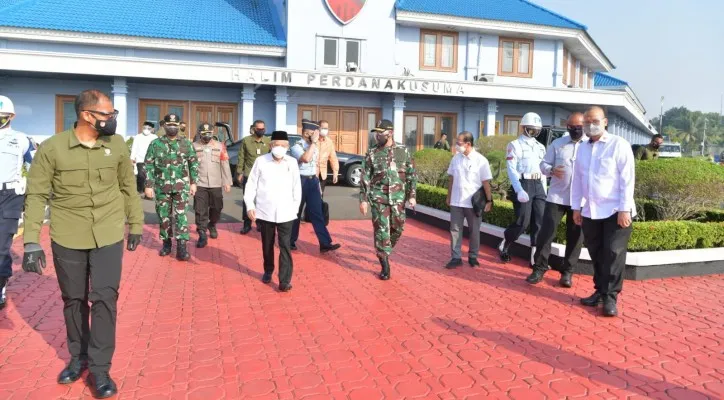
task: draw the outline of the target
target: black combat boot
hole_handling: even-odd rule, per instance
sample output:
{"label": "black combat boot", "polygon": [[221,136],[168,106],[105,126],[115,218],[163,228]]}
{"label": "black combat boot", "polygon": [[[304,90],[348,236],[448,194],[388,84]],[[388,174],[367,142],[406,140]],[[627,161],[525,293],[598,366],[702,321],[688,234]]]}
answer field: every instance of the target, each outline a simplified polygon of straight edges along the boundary
{"label": "black combat boot", "polygon": [[196,247],[199,248],[203,248],[207,245],[208,241],[206,231],[204,230],[200,230],[198,231],[199,237]]}
{"label": "black combat boot", "polygon": [[218,238],[218,232],[215,226],[211,226],[207,229],[209,229],[209,236],[211,239],[215,239]]}
{"label": "black combat boot", "polygon": [[511,257],[509,254],[509,244],[503,239],[499,245],[498,248],[499,252],[499,256],[502,262],[505,263],[511,261]]}
{"label": "black combat boot", "polygon": [[167,240],[163,240],[163,244],[162,248],[159,253],[160,256],[166,256],[172,253],[172,240],[170,239],[165,239]]}
{"label": "black combat boot", "polygon": [[546,270],[536,265],[533,266],[533,271],[526,279],[527,282],[531,284],[536,284],[540,283],[543,279]]}
{"label": "black combat boot", "polygon": [[380,257],[379,259],[381,267],[381,271],[379,275],[379,279],[384,280],[389,280],[390,278],[390,267],[388,257]]}
{"label": "black combat boot", "polygon": [[562,287],[569,288],[573,287],[572,286],[572,272],[568,271],[564,271],[563,273],[562,271],[561,277],[559,283]]}
{"label": "black combat boot", "polygon": [[179,261],[188,261],[191,257],[187,249],[187,241],[185,240],[177,240],[177,256],[176,256]]}

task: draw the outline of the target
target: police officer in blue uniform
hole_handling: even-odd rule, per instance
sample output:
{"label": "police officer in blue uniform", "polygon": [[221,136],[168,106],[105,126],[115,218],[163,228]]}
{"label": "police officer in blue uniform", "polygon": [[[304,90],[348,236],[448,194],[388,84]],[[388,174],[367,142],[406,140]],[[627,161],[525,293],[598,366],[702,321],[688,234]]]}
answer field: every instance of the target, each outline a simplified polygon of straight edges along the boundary
{"label": "police officer in blue uniform", "polygon": [[544,212],[546,199],[546,177],[541,173],[540,164],[546,153],[545,147],[536,139],[542,128],[542,123],[539,115],[531,112],[524,115],[521,121],[522,132],[518,138],[507,146],[507,173],[512,186],[509,196],[513,201],[516,221],[507,227],[504,233],[504,237],[498,248],[501,260],[505,262],[510,261],[509,248],[530,225],[531,255],[531,267],[533,263],[533,256],[535,252],[536,235],[540,229]]}
{"label": "police officer in blue uniform", "polygon": [[18,230],[18,223],[23,211],[25,187],[25,179],[22,175],[23,163],[31,163],[34,147],[29,138],[24,134],[11,129],[11,122],[15,116],[14,106],[11,100],[4,96],[0,96],[0,232],[0,310],[6,306],[6,288],[9,280],[12,275],[12,261],[10,250],[14,236]]}

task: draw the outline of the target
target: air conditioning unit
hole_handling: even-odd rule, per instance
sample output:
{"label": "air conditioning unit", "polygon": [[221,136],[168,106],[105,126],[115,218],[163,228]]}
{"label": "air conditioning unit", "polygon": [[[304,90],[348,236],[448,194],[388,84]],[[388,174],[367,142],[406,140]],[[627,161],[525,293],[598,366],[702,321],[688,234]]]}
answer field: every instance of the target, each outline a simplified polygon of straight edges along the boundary
{"label": "air conditioning unit", "polygon": [[353,62],[348,62],[347,65],[347,72],[358,72],[358,67],[357,63]]}
{"label": "air conditioning unit", "polygon": [[484,82],[493,82],[496,75],[492,74],[478,74],[473,77],[474,82],[475,81]]}

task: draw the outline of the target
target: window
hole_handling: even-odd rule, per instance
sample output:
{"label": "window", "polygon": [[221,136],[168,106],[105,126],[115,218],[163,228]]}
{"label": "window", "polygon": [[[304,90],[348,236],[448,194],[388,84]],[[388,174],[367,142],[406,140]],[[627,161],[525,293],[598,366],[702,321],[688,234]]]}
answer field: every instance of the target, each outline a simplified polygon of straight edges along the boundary
{"label": "window", "polygon": [[563,48],[563,72],[562,70],[563,77],[563,84],[567,86],[568,85],[569,71],[569,57],[567,49]]}
{"label": "window", "polygon": [[449,145],[455,140],[456,132],[457,114],[417,112],[404,113],[404,143],[409,150],[413,152],[425,148],[432,148],[440,137],[442,133],[446,133]]}
{"label": "window", "polygon": [[338,65],[337,49],[338,43],[338,39],[332,39],[324,38],[324,47],[323,62],[324,66],[329,66],[334,67]]}
{"label": "window", "polygon": [[533,65],[533,40],[515,39],[501,38],[499,46],[499,58],[498,75],[531,78]]}
{"label": "window", "polygon": [[355,63],[359,70],[360,60],[360,41],[348,40],[346,43],[346,63]]}
{"label": "window", "polygon": [[457,72],[457,56],[458,32],[433,31],[421,30],[420,49],[420,64],[419,68],[422,70],[429,70]]}
{"label": "window", "polygon": [[518,116],[504,116],[504,124],[505,130],[504,134],[511,135],[519,135],[520,124],[522,117]]}
{"label": "window", "polygon": [[77,119],[74,106],[75,96],[59,95],[56,98],[56,120],[55,127],[56,133],[62,132],[72,128]]}

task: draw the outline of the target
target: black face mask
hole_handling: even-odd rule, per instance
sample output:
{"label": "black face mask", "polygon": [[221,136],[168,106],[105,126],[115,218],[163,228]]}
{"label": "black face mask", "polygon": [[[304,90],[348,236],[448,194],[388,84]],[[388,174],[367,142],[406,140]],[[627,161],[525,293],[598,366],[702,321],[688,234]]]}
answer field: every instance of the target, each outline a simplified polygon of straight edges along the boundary
{"label": "black face mask", "polygon": [[377,134],[375,137],[376,140],[378,145],[381,146],[382,146],[386,145],[388,141],[390,136],[385,134]]}
{"label": "black face mask", "polygon": [[94,126],[95,130],[102,136],[113,136],[116,132],[117,124],[117,120],[115,118],[103,121],[96,119]]}
{"label": "black face mask", "polygon": [[656,143],[652,143],[651,145],[653,149],[658,149],[660,148],[660,144]]}
{"label": "black face mask", "polygon": [[165,126],[164,129],[166,133],[166,135],[170,137],[176,137],[179,131],[179,127],[177,126]]}
{"label": "black face mask", "polygon": [[8,116],[2,116],[4,117],[0,117],[0,129],[2,129],[8,126],[10,122],[10,117]]}
{"label": "black face mask", "polygon": [[212,134],[208,133],[210,134],[203,134],[202,133],[201,138],[204,143],[208,143],[210,142],[212,138]]}
{"label": "black face mask", "polygon": [[258,137],[262,137],[265,133],[265,129],[255,129],[255,135]]}
{"label": "black face mask", "polygon": [[572,126],[568,125],[567,129],[572,139],[575,141],[579,140],[582,137],[583,133],[583,126]]}

